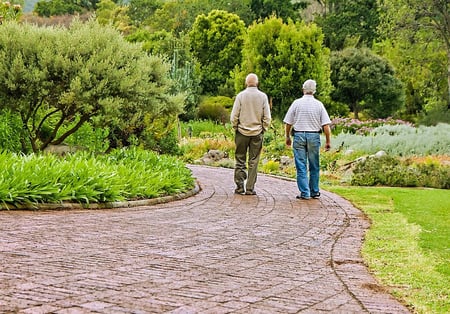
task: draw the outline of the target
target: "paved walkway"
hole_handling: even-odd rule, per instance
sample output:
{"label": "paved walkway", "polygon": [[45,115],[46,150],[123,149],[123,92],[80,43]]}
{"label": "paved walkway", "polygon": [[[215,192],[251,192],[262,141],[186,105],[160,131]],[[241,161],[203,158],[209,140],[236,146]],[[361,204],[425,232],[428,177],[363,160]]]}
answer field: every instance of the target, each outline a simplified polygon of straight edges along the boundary
{"label": "paved walkway", "polygon": [[199,179],[202,190],[194,196],[164,204],[116,209],[30,212],[24,211],[0,211],[0,313],[409,313],[406,309],[383,290],[368,273],[359,254],[361,240],[368,225],[362,214],[347,202],[333,194],[323,191],[321,200],[302,201],[295,199],[296,187],[294,182],[261,175],[258,179],[256,196],[233,195],[232,170],[192,166],[193,173]]}

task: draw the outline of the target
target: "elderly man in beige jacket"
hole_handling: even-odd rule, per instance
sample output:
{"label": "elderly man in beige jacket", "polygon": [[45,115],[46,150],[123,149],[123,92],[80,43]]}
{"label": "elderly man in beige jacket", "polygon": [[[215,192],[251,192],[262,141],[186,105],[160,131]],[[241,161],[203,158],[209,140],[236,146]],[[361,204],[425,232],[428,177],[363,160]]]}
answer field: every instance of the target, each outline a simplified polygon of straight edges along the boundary
{"label": "elderly man in beige jacket", "polygon": [[[236,185],[235,194],[256,195],[254,187],[257,179],[258,165],[263,143],[263,133],[268,130],[271,122],[271,115],[269,103],[267,95],[258,89],[258,78],[256,74],[251,73],[246,76],[246,89],[242,91],[236,96],[230,118],[230,122],[235,130],[235,164],[234,181]],[[248,163],[248,176],[245,168]]]}

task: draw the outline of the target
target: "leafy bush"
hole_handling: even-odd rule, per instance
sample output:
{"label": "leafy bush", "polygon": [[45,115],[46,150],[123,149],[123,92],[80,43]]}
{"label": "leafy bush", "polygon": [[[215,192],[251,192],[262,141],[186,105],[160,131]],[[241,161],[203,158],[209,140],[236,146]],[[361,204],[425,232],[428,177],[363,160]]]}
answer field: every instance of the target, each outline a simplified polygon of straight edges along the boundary
{"label": "leafy bush", "polygon": [[181,151],[179,147],[176,135],[174,132],[169,132],[162,134],[158,139],[155,135],[155,133],[147,132],[145,133],[144,146],[145,148],[163,154],[167,154],[176,156],[181,154]]}
{"label": "leafy bush", "polygon": [[209,119],[216,122],[225,123],[229,121],[230,113],[230,109],[233,105],[233,101],[231,98],[223,96],[217,96],[213,97],[204,97],[201,99],[198,111],[198,115],[199,119]]}
{"label": "leafy bush", "polygon": [[366,158],[363,162],[358,162],[353,172],[351,183],[352,185],[371,186],[381,185],[386,186],[409,187],[429,187],[433,188],[446,189],[450,188],[450,167],[434,163],[424,164],[423,163],[417,164],[408,159],[404,160],[390,156]]}
{"label": "leafy bush", "polygon": [[[109,141],[106,140],[109,134],[109,130],[107,127],[103,128],[96,128],[89,123],[85,123],[73,134],[68,137],[65,141],[66,144],[71,146],[82,147],[82,148],[92,152],[105,152],[109,147]],[[61,132],[65,132],[64,128]]]}
{"label": "leafy bush", "polygon": [[183,122],[180,124],[181,136],[186,138],[190,137],[205,138],[215,138],[234,139],[234,131],[229,123],[224,125],[210,120],[195,120],[187,123]]}
{"label": "leafy bush", "polygon": [[21,137],[22,123],[19,116],[15,114],[8,110],[2,110],[0,113],[0,150],[4,150],[17,153],[22,151],[23,149],[21,145]]}
{"label": "leafy bush", "polygon": [[[121,34],[110,26],[102,27],[94,20],[84,23],[76,19],[69,28],[59,27],[38,27],[34,25],[9,22],[1,24],[0,41],[0,106],[21,115],[24,133],[21,140],[30,144],[34,152],[43,151],[47,146],[60,144],[85,122],[96,120],[100,127],[108,126],[110,139],[118,139],[122,142],[112,148],[119,147],[133,134],[139,137],[142,130],[146,127],[143,117],[149,115],[153,117],[175,117],[182,112],[184,94],[173,94],[172,89],[173,82],[169,79],[169,65],[162,57],[145,54],[140,45],[126,42]],[[79,123],[73,124],[73,119],[79,116]],[[65,127],[66,133],[60,132]]]}
{"label": "leafy bush", "polygon": [[0,154],[0,164],[2,171],[0,178],[0,202],[6,205],[12,206],[20,204],[57,203],[68,201],[83,203],[98,202],[109,202],[129,199],[152,198],[186,191],[195,185],[190,170],[186,168],[182,162],[172,157],[158,155],[152,152],[135,149],[114,150],[111,154],[96,156],[86,152],[80,152],[61,158],[51,155],[21,155],[4,152]]}
{"label": "leafy bush", "polygon": [[274,173],[278,172],[280,167],[280,163],[277,161],[270,160],[264,164],[262,168],[262,171],[265,173]]}
{"label": "leafy bush", "polygon": [[448,107],[448,104],[446,102],[441,104],[436,104],[431,110],[427,111],[424,115],[419,118],[419,124],[430,126],[432,125],[436,125],[440,123],[450,123],[450,111]]}

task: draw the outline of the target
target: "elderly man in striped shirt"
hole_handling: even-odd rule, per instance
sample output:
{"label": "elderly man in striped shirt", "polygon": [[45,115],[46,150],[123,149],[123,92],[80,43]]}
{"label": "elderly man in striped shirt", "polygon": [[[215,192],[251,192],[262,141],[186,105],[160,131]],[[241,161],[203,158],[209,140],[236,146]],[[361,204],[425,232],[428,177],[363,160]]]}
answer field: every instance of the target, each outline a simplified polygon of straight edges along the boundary
{"label": "elderly man in striped shirt", "polygon": [[[331,131],[330,127],[331,121],[323,104],[313,96],[316,90],[316,81],[309,79],[304,82],[303,87],[303,96],[292,103],[287,112],[283,121],[285,124],[286,146],[292,146],[297,174],[297,184],[300,194],[296,197],[299,199],[319,198],[320,194],[319,186],[320,168],[319,154],[321,143],[320,132],[324,131],[326,139],[325,149],[329,150],[331,146]],[[293,142],[291,139],[291,133],[293,136]]]}

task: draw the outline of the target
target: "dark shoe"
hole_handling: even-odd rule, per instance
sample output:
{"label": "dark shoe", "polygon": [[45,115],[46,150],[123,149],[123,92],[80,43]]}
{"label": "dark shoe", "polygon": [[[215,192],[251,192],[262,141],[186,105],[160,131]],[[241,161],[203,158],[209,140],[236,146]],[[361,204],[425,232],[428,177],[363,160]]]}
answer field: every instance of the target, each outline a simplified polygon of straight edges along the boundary
{"label": "dark shoe", "polygon": [[243,195],[245,191],[244,190],[243,188],[236,188],[234,192],[236,194],[238,194]]}
{"label": "dark shoe", "polygon": [[320,191],[318,194],[312,195],[312,198],[317,199],[321,198],[320,197]]}
{"label": "dark shoe", "polygon": [[256,192],[253,190],[247,190],[245,193],[245,195],[256,195]]}
{"label": "dark shoe", "polygon": [[296,197],[297,199],[308,200],[310,199],[310,197],[306,197],[298,195]]}

